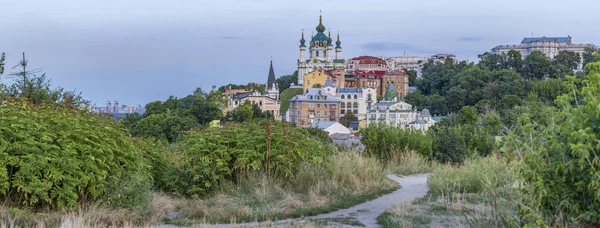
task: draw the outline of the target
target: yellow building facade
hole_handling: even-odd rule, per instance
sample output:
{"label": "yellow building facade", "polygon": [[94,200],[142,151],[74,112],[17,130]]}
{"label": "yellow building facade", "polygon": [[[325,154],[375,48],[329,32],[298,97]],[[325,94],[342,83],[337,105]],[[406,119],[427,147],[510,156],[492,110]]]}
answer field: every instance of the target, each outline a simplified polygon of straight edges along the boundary
{"label": "yellow building facade", "polygon": [[305,91],[309,88],[313,88],[313,86],[318,84],[322,87],[325,83],[330,77],[328,73],[327,75],[327,72],[323,70],[315,70],[311,72],[305,75],[304,74],[303,90]]}

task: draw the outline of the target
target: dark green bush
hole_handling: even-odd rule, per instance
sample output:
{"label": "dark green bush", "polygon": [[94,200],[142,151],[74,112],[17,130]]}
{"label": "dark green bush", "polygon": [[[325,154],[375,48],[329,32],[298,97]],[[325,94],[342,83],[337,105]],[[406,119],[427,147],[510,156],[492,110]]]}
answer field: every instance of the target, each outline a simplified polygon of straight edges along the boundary
{"label": "dark green bush", "polygon": [[240,124],[232,124],[222,128],[211,128],[200,131],[193,131],[186,133],[181,142],[173,150],[166,152],[171,163],[165,167],[172,167],[168,177],[163,177],[165,181],[159,183],[161,188],[166,191],[193,197],[204,195],[223,181],[233,181],[238,183],[242,181],[253,172],[266,172],[273,178],[291,178],[297,171],[303,161],[315,164],[323,162],[333,150],[333,146],[327,143],[320,142],[323,132],[316,133],[314,129],[302,128],[296,128],[283,122],[270,121],[267,128],[267,122],[248,122]]}
{"label": "dark green bush", "polygon": [[409,128],[405,129],[397,127],[371,125],[361,130],[361,142],[365,145],[367,153],[378,158],[379,159],[386,162],[393,158],[401,156],[411,151],[415,151],[419,154],[425,157],[429,157],[432,152],[431,143],[431,139],[428,135],[424,135],[421,131],[414,130]]}
{"label": "dark green bush", "polygon": [[15,200],[24,205],[35,207],[49,206],[53,208],[62,208],[75,207],[80,201],[103,199],[112,204],[127,204],[143,200],[147,193],[150,177],[147,163],[129,140],[112,122],[79,110],[51,104],[45,105],[34,105],[27,101],[15,100],[3,100],[0,109],[0,196],[9,201]]}

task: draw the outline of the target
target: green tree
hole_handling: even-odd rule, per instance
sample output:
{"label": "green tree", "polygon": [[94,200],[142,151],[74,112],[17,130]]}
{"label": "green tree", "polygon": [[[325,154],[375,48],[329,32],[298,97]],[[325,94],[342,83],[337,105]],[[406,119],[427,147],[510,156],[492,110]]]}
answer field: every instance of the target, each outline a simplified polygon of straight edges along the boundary
{"label": "green tree", "polygon": [[508,94],[512,94],[519,95],[524,94],[524,88],[523,84],[521,80],[521,76],[514,70],[502,70],[490,72],[492,82],[486,85],[488,91],[488,95],[487,99],[491,99],[497,102],[500,99],[504,96]]}
{"label": "green tree", "polygon": [[458,118],[460,124],[467,125],[473,125],[476,123],[477,119],[477,110],[475,107],[469,106],[465,106],[460,109],[457,119]]}
{"label": "green tree", "polygon": [[556,76],[556,68],[553,66],[551,61],[540,51],[533,51],[525,58],[522,76],[527,79],[540,79],[551,78]]}
{"label": "green tree", "polygon": [[317,83],[313,85],[312,88],[321,88],[324,86],[319,83]]}
{"label": "green tree", "polygon": [[554,57],[554,61],[558,64],[560,64],[572,70],[577,70],[581,62],[581,58],[580,54],[572,51],[564,50],[559,52],[559,54]]}
{"label": "green tree", "polygon": [[596,53],[596,50],[591,46],[587,46],[584,48],[584,52],[582,54],[582,62],[585,72],[587,73],[586,65],[589,63],[594,62],[594,53]]}
{"label": "green tree", "polygon": [[457,165],[461,164],[464,162],[466,155],[466,147],[460,137],[459,128],[453,127],[435,127],[428,132],[433,139],[432,147],[433,155],[432,153],[433,158],[440,162],[445,163],[449,163]]}
{"label": "green tree", "polygon": [[407,73],[409,81],[409,86],[414,86],[416,85],[417,77],[417,71],[413,70],[402,69]]}
{"label": "green tree", "polygon": [[481,70],[478,66],[473,66],[461,71],[458,76],[459,86],[466,91],[465,105],[474,105],[485,97],[488,90],[485,89],[485,86],[489,83],[491,79],[488,71]]}
{"label": "green tree", "polygon": [[233,110],[228,113],[228,115],[227,119],[232,121],[239,122],[239,123],[248,121],[252,120],[254,116],[254,112],[253,105],[248,101],[247,101],[240,105]]}
{"label": "green tree", "polygon": [[280,77],[276,79],[279,89],[280,92],[284,92],[283,91],[291,86],[291,84],[296,84],[298,81],[298,71],[295,71],[293,74],[289,75],[285,75]]}
{"label": "green tree", "polygon": [[347,127],[349,127],[350,123],[358,119],[357,118],[354,114],[355,113],[348,111],[350,112],[346,112],[340,121],[341,124]]}
{"label": "green tree", "polygon": [[508,57],[506,53],[496,54],[487,52],[482,54],[478,55],[478,57],[480,60],[478,64],[482,68],[487,69],[492,71],[499,70],[507,69],[508,67],[508,63],[507,59]]}
{"label": "green tree", "polygon": [[424,95],[418,90],[414,92],[409,94],[405,97],[405,101],[410,104],[417,108],[419,110],[426,108],[430,108],[429,96]]}
{"label": "green tree", "polygon": [[523,61],[521,52],[514,50],[510,50],[507,54],[506,63],[507,69],[511,69],[517,72],[522,72],[523,66]]}

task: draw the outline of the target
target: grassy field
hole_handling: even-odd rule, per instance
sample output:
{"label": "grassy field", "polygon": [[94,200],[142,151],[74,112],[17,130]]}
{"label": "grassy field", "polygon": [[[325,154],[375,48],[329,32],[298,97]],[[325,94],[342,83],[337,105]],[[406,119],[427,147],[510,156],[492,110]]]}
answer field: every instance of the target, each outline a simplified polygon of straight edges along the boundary
{"label": "grassy field", "polygon": [[470,159],[463,166],[457,167],[437,165],[428,179],[429,191],[427,196],[410,203],[399,205],[389,210],[378,218],[378,222],[384,227],[511,227],[515,225],[513,219],[517,204],[514,193],[514,188],[518,180],[515,172],[514,165],[494,157]]}
{"label": "grassy field", "polygon": [[295,96],[296,95],[300,95],[304,92],[302,88],[289,88],[285,90],[280,94],[281,105],[280,106],[280,113],[283,114],[288,110],[289,106],[289,100]]}
{"label": "grassy field", "polygon": [[166,223],[186,226],[201,222],[206,223],[229,223],[273,220],[314,215],[352,206],[393,191],[399,186],[386,177],[384,168],[375,158],[367,158],[354,152],[337,152],[331,160],[320,166],[310,165],[303,166],[294,181],[287,183],[294,183],[285,185],[283,181],[270,180],[264,176],[253,176],[242,185],[224,184],[211,196],[201,199],[181,199],[171,198],[170,200],[180,214],[177,218],[162,220]]}

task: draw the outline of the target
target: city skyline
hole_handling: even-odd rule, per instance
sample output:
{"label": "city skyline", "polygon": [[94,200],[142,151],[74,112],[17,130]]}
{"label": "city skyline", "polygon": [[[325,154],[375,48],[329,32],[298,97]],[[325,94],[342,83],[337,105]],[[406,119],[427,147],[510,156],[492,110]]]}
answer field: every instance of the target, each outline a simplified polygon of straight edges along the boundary
{"label": "city skyline", "polygon": [[[369,7],[364,7],[365,1],[309,1],[302,4],[268,0],[254,1],[193,2],[189,1],[170,2],[146,1],[87,3],[84,7],[73,1],[64,0],[57,3],[38,1],[34,5],[23,1],[5,1],[0,13],[8,24],[0,29],[0,51],[7,54],[7,74],[14,71],[9,68],[18,63],[21,52],[26,52],[31,68],[41,68],[52,81],[52,85],[83,92],[83,97],[102,105],[108,97],[118,97],[123,104],[144,104],[157,100],[165,100],[171,95],[181,97],[191,94],[197,86],[209,91],[212,85],[243,84],[250,82],[266,83],[270,57],[277,77],[295,72],[302,29],[307,37],[314,31],[321,11],[324,25],[334,34],[340,32],[344,59],[365,55],[430,55],[438,53],[455,53],[460,60],[476,61],[477,55],[490,50],[497,45],[519,43],[524,36],[572,36],[574,43],[595,43],[600,32],[582,26],[574,26],[594,19],[594,10],[599,3],[583,0],[567,5],[557,1],[505,1],[498,3],[471,1],[432,1],[425,3],[402,1],[368,1]],[[570,16],[560,17],[561,12]]]}

